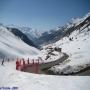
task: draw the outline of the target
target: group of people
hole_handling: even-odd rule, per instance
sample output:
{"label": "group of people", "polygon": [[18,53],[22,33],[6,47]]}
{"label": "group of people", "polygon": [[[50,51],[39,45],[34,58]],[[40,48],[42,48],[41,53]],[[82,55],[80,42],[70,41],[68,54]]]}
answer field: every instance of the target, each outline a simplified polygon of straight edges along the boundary
{"label": "group of people", "polygon": [[[1,65],[3,66],[5,62],[4,58],[3,60],[2,58]],[[9,58],[8,61],[9,63]]]}
{"label": "group of people", "polygon": [[[28,65],[30,65],[29,57],[27,61],[22,58],[23,59],[17,59],[16,62],[16,70],[21,70],[22,72],[23,68],[24,68]],[[38,62],[34,62],[34,59],[30,60],[33,62],[30,64],[35,65],[36,63],[39,64],[39,59],[37,60]],[[26,61],[26,62],[25,63],[25,61]]]}
{"label": "group of people", "polygon": [[[25,60],[23,59],[19,59],[21,60],[17,59],[16,62],[16,70],[21,70],[23,68],[21,66],[25,67]],[[29,59],[27,60],[28,62],[29,65]]]}
{"label": "group of people", "polygon": [[13,61],[15,59],[3,58],[2,57],[1,65],[4,66],[5,64],[5,62]]}

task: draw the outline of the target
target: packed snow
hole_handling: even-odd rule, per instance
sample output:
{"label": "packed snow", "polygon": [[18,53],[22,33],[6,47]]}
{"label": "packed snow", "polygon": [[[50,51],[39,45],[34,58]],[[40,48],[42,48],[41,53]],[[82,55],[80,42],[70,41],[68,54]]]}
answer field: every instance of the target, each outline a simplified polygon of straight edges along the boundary
{"label": "packed snow", "polygon": [[[17,88],[15,90],[89,90],[90,88],[90,77],[88,76],[85,77],[81,76],[82,77],[78,76],[74,76],[76,77],[70,76],[55,76],[49,75],[35,74],[29,73],[18,71],[15,70],[15,62],[13,61],[9,62],[5,62],[4,65],[5,66],[1,66],[0,64],[0,88],[10,88],[9,90],[13,90],[12,88],[15,87]],[[2,90],[4,89],[0,89]]]}

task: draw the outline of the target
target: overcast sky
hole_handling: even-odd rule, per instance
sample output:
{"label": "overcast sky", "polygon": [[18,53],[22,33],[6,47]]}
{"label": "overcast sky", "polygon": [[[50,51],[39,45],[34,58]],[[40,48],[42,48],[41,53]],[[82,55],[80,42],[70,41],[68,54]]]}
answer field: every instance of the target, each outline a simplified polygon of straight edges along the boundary
{"label": "overcast sky", "polygon": [[44,30],[49,30],[58,26],[61,26],[68,22],[71,18],[81,17],[85,15],[86,13],[90,12],[90,0],[0,0],[0,22],[5,24],[7,25],[12,24],[20,26],[26,26],[30,27],[34,29],[42,30],[46,31]]}

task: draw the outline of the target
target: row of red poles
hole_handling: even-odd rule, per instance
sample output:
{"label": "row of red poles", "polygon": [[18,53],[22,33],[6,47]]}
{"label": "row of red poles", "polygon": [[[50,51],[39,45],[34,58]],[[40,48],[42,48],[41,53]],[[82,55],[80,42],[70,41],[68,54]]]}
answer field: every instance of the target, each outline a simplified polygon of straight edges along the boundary
{"label": "row of red poles", "polygon": [[[16,70],[24,71],[22,70],[24,69],[28,66],[32,65],[33,68],[35,68],[34,71],[34,73],[39,73],[39,68],[40,62],[39,64],[39,59],[35,60],[34,59],[30,60],[29,61],[29,57],[28,60],[22,59],[24,58],[20,59],[17,58],[16,63]],[[30,62],[31,61],[33,62]]]}

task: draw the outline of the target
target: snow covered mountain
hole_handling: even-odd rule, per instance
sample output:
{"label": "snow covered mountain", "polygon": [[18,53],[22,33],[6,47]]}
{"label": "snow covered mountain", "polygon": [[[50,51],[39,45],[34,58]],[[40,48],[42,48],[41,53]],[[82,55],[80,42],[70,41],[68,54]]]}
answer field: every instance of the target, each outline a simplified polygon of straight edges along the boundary
{"label": "snow covered mountain", "polygon": [[0,58],[17,58],[18,57],[25,58],[33,56],[33,57],[38,55],[40,52],[39,50],[31,46],[30,46],[27,44],[22,40],[20,40],[22,39],[18,37],[13,34],[12,32],[8,31],[8,29],[6,27],[2,26],[0,26]]}
{"label": "snow covered mountain", "polygon": [[[90,25],[90,13],[86,14],[84,17],[80,18],[77,18],[73,19],[69,22],[63,26],[61,27],[57,27],[57,28],[52,30],[48,32],[44,32],[38,39],[37,42],[38,40],[40,46],[41,45],[45,44],[43,45],[53,43],[59,40],[63,37],[67,35],[68,35],[75,30],[78,30],[79,28],[84,29],[86,27]],[[83,26],[84,26],[85,27],[83,27]],[[82,27],[82,28],[81,28],[81,27]]]}
{"label": "snow covered mountain", "polygon": [[[90,67],[90,54],[89,56],[90,50],[89,51],[90,45],[90,25],[89,27],[84,29],[85,30],[79,31],[79,30],[72,32],[72,33],[69,37],[65,37],[58,41],[59,42],[54,43],[54,47],[55,46],[62,48],[62,52],[64,52],[68,54],[69,56],[69,58],[62,63],[61,63],[58,65],[51,68],[50,70],[54,72],[54,73],[65,74],[71,74],[76,73],[85,69],[86,68]],[[86,72],[88,75],[87,71]]]}
{"label": "snow covered mountain", "polygon": [[[79,20],[77,20],[73,22],[75,24],[70,24],[70,26],[68,26],[69,29],[65,31],[64,37],[58,41],[50,45],[53,47],[53,46],[56,47],[62,48],[62,52],[64,52],[69,55],[69,58],[62,63],[60,63],[60,64],[49,69],[51,71],[56,74],[58,73],[59,74],[72,74],[74,73],[81,72],[83,73],[79,74],[81,75],[85,75],[86,72],[88,76],[89,71],[88,73],[87,69],[90,67],[90,54],[89,56],[90,50],[89,51],[90,46],[90,14],[86,15],[83,19]],[[84,69],[85,71],[86,69],[85,73],[82,72]]]}
{"label": "snow covered mountain", "polygon": [[19,30],[20,29],[8,27],[6,28],[16,36],[18,37],[26,43],[31,46],[37,47],[33,42],[32,40],[27,37],[28,36]]}
{"label": "snow covered mountain", "polygon": [[[13,25],[8,25],[7,27],[15,28],[19,30],[25,34],[31,41],[33,41],[34,44],[39,47],[39,46],[46,45],[52,43],[53,43],[59,40],[63,37],[67,35],[75,30],[80,28],[81,27],[84,29],[86,27],[90,24],[90,22],[89,24],[90,21],[90,13],[86,14],[84,17],[80,18],[76,18],[70,19],[72,20],[63,26],[62,27],[60,26],[50,30],[50,31],[43,32],[43,33],[37,30],[27,27],[21,27]],[[83,25],[86,24],[86,25],[84,28]],[[89,20],[89,22],[87,22],[88,20]]]}
{"label": "snow covered mountain", "polygon": [[22,32],[26,34],[27,35],[29,36],[27,37],[33,38],[31,39],[38,38],[41,36],[41,32],[35,29],[34,29],[27,27],[19,27],[20,30],[22,30]]}
{"label": "snow covered mountain", "polygon": [[[45,49],[41,51],[43,51],[45,55],[49,53],[51,55],[52,55],[52,59],[50,56],[50,62],[51,64],[52,60],[56,60],[56,56],[57,58],[62,55],[60,53],[59,51],[57,54],[53,48],[55,49],[57,46],[58,48],[57,52],[60,49],[65,53],[69,55],[69,58],[55,66],[54,66],[51,68],[49,70],[56,74],[69,74],[76,73],[86,68],[90,67],[90,45],[90,17],[88,14],[88,16],[82,19],[82,20],[76,19],[72,22],[76,22],[74,24],[72,23],[67,24],[64,28],[64,32],[62,35],[61,39],[57,38],[60,39],[56,42],[43,47]],[[15,61],[11,61],[9,62],[5,62],[4,65],[1,65],[0,63],[0,89],[4,90],[6,89],[13,90],[11,89],[24,90],[89,90],[90,88],[90,77],[88,76],[84,77],[80,76],[75,77],[69,76],[68,77],[64,76],[57,76],[36,74],[23,72],[21,71],[17,71],[16,68]],[[0,58],[17,58],[17,57],[24,58],[34,58],[40,55],[44,56],[39,50],[27,44],[19,37],[10,31],[5,27],[1,25],[0,28]],[[53,35],[55,31],[50,31],[52,32],[48,34],[50,34],[53,32]],[[47,62],[48,62],[48,58],[47,60],[43,59]],[[67,28],[66,30],[65,28],[66,26]],[[57,34],[55,33],[55,35],[59,35]],[[62,29],[60,28],[59,28],[60,30]],[[56,31],[58,32],[58,30]],[[54,55],[54,58],[53,56]],[[1,60],[3,59],[0,59]],[[90,71],[89,72],[90,74]]]}
{"label": "snow covered mountain", "polygon": [[32,41],[34,41],[32,42],[36,44],[36,40],[40,37],[42,33],[36,29],[33,29],[29,27],[22,26],[18,26],[11,24],[13,25],[7,25],[7,27],[11,28],[15,28],[19,30],[23,33]]}

